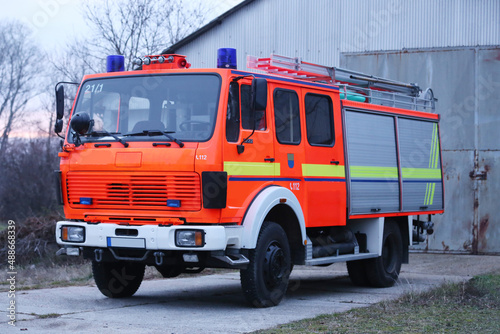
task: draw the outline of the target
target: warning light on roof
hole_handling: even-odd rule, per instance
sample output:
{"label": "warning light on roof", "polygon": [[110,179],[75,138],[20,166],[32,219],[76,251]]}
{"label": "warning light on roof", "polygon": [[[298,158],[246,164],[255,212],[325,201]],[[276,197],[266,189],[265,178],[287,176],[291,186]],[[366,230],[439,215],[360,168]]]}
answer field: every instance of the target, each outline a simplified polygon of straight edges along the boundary
{"label": "warning light on roof", "polygon": [[108,56],[107,57],[107,72],[111,72],[124,71],[124,56],[122,55],[110,55]]}
{"label": "warning light on roof", "polygon": [[218,50],[217,65],[218,68],[224,68],[235,69],[237,68],[236,49],[232,48],[219,48]]}

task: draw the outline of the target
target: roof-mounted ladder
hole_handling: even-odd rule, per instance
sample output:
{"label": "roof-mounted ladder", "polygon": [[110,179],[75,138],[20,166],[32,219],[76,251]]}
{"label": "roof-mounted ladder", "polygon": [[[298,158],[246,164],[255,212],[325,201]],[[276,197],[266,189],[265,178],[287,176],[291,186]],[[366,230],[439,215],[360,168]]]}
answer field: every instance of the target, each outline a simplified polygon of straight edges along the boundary
{"label": "roof-mounted ladder", "polygon": [[271,74],[295,78],[296,79],[337,85],[341,90],[341,98],[362,102],[366,102],[397,107],[408,108],[415,110],[428,111],[434,111],[434,98],[431,88],[422,93],[419,86],[413,83],[406,83],[369,75],[363,73],[335,67],[330,67],[302,61],[300,58],[295,58],[271,54],[270,58],[259,58],[252,56],[247,56],[247,68],[261,70]]}

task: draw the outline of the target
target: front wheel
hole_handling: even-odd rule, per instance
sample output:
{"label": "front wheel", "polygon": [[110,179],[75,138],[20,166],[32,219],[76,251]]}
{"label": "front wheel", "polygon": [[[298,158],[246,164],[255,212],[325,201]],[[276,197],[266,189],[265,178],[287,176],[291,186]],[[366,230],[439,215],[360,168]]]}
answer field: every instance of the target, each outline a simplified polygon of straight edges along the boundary
{"label": "front wheel", "polygon": [[249,256],[250,262],[246,270],[240,270],[240,275],[242,288],[247,301],[255,307],[268,307],[278,305],[284,296],[288,286],[291,267],[291,259],[289,243],[285,232],[281,226],[273,222],[264,222],[259,235],[256,248],[250,251]]}
{"label": "front wheel", "polygon": [[382,250],[382,256],[373,259],[367,260],[366,272],[368,280],[371,286],[378,287],[389,287],[394,285],[398,278],[401,268],[403,253],[403,243],[400,229],[396,223],[392,222],[387,222],[384,227]]}
{"label": "front wheel", "polygon": [[112,298],[117,298],[130,297],[137,291],[143,280],[145,269],[145,264],[130,262],[100,262],[92,261],[92,268],[94,279],[98,288],[103,295]]}

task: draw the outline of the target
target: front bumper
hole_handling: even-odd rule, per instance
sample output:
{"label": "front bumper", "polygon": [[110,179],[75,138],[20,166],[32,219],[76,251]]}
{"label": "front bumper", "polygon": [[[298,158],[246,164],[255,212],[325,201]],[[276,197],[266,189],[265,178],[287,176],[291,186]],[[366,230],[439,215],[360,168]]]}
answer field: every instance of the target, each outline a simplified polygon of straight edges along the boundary
{"label": "front bumper", "polygon": [[[92,224],[84,222],[61,221],[56,224],[56,239],[58,244],[62,246],[69,247],[111,248],[113,247],[122,248],[152,250],[206,251],[223,251],[228,248],[241,249],[241,236],[244,229],[240,226],[187,225],[181,225],[161,226],[155,225],[127,226],[108,223]],[[175,236],[177,230],[192,230],[195,229],[204,231],[204,245],[197,247],[181,247],[176,245]],[[83,242],[70,242],[62,240],[62,225],[78,226],[85,227],[85,237]]]}

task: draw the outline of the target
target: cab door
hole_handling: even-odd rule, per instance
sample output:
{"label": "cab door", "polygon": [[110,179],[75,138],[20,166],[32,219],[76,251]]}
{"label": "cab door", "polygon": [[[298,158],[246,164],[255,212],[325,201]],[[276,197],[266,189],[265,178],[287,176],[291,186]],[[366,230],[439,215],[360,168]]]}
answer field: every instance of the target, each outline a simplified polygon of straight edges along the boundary
{"label": "cab door", "polygon": [[302,166],[302,172],[307,193],[307,227],[342,225],[346,224],[346,191],[344,157],[341,115],[338,94],[324,91],[314,91],[303,89],[302,94],[304,106],[305,122],[306,131],[304,136],[305,154],[305,160]]}
{"label": "cab door", "polygon": [[304,138],[302,126],[303,120],[302,120],[300,104],[300,87],[280,84],[271,85],[272,91],[272,100],[275,144],[274,149],[275,154],[274,158],[279,167],[279,174],[276,178],[276,183],[291,190],[299,200],[305,215],[307,208],[304,204],[306,196],[302,174],[302,165],[304,162]]}
{"label": "cab door", "polygon": [[274,160],[274,148],[273,137],[269,127],[269,116],[267,110],[257,110],[254,119],[250,116],[251,79],[242,79],[238,81],[230,83],[227,101],[225,136],[223,140],[223,166],[228,178],[227,195],[227,205],[222,214],[222,222],[240,222],[249,204],[259,191],[268,185],[273,184],[276,173],[276,164]]}

